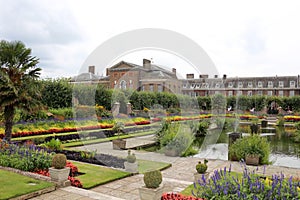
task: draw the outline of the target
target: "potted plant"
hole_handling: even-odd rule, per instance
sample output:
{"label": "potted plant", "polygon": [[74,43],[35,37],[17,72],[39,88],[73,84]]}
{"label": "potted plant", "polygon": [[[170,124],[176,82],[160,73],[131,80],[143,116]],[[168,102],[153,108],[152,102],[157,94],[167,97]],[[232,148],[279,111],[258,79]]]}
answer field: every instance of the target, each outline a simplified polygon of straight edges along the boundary
{"label": "potted plant", "polygon": [[125,170],[132,173],[138,173],[138,163],[136,161],[136,157],[134,153],[131,153],[131,150],[128,150],[128,154],[126,158],[127,161],[124,162]]}
{"label": "potted plant", "polygon": [[68,177],[70,172],[70,168],[68,167],[66,167],[66,160],[67,162],[66,155],[58,153],[60,154],[55,154],[52,159],[52,166],[49,170],[51,180],[60,184],[64,184],[67,180],[68,182]]}
{"label": "potted plant", "polygon": [[153,170],[155,171],[151,171],[145,172],[143,180],[144,180],[145,186],[139,188],[140,199],[143,200],[160,200],[162,195],[164,191],[163,190],[164,188],[162,184],[161,186],[162,180],[162,175],[160,171],[158,170]]}
{"label": "potted plant", "polygon": [[126,140],[120,138],[121,133],[125,132],[124,131],[124,123],[120,122],[116,122],[113,127],[112,130],[112,131],[118,135],[118,139],[112,141],[113,145],[113,149],[119,150],[121,149],[125,149],[126,147]]}
{"label": "potted plant", "polygon": [[255,154],[253,153],[251,154],[247,154],[245,158],[245,161],[247,165],[251,165],[258,166],[259,164],[260,155],[259,154]]}
{"label": "potted plant", "polygon": [[194,173],[194,182],[197,183],[199,181],[203,182],[204,180],[207,181],[209,177],[209,173],[207,171],[208,165],[207,167],[208,160],[206,159],[204,159],[204,163],[203,164],[200,160],[196,166],[196,171],[198,172]]}

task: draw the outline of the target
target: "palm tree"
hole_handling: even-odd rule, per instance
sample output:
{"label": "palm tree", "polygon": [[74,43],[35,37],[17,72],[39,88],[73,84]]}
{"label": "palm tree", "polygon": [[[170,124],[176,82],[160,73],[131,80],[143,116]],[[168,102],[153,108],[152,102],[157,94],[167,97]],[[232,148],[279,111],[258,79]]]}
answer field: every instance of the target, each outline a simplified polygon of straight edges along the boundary
{"label": "palm tree", "polygon": [[10,42],[3,40],[0,43],[0,109],[2,109],[4,118],[5,126],[5,138],[7,141],[11,141],[12,130],[15,111],[18,108],[30,112],[37,108],[40,104],[39,98],[40,98],[39,86],[37,80],[40,74],[40,68],[36,67],[39,59],[31,55],[31,49],[26,47],[22,42],[18,41],[14,41]]}

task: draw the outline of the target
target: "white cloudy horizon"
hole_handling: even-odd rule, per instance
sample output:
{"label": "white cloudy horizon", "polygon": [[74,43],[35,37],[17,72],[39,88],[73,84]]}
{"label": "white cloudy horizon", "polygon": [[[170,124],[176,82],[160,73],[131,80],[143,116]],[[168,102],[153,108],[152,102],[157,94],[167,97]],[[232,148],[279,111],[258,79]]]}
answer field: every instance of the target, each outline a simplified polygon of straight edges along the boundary
{"label": "white cloudy horizon", "polygon": [[[89,68],[82,65],[90,53],[105,41],[116,35],[132,30],[144,28],[157,28],[171,30],[184,35],[199,44],[213,61],[220,75],[225,74],[229,77],[241,76],[294,76],[299,74],[300,57],[298,53],[300,49],[300,29],[299,25],[300,14],[299,10],[300,2],[294,1],[279,2],[275,1],[209,1],[190,1],[186,2],[170,0],[162,1],[155,0],[151,1],[126,1],[114,0],[105,2],[90,0],[85,1],[57,0],[28,0],[10,1],[0,0],[0,40],[19,40],[25,43],[27,47],[32,48],[32,54],[40,59],[39,65],[42,69],[42,77],[71,77],[77,75],[82,68]],[[154,64],[175,68],[182,73],[194,73],[180,59],[149,51],[132,55],[124,56],[125,61],[141,65],[143,57],[153,60]]]}

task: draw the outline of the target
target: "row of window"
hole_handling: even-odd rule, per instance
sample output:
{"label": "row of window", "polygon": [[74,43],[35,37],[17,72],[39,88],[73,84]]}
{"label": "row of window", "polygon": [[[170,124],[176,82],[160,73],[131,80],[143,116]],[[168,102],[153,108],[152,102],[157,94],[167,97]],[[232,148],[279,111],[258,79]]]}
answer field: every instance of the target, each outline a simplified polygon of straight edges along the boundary
{"label": "row of window", "polygon": [[[187,94],[190,96],[195,97],[201,95],[197,92],[195,92],[191,91],[186,93]],[[277,95],[279,96],[283,97],[284,95],[284,91],[281,90],[280,92],[279,90]],[[289,91],[289,96],[295,96],[295,92],[296,91],[293,90]],[[270,96],[276,95],[276,94],[273,93],[273,91],[267,91],[267,95]],[[211,90],[210,95],[221,93],[220,91],[212,91]],[[254,95],[253,91],[247,91],[247,95],[250,96]],[[241,91],[237,91],[236,96],[243,95],[243,92]],[[257,93],[256,94],[261,96],[263,95],[263,91],[257,91]],[[233,91],[228,91],[228,96],[233,96]]]}
{"label": "row of window", "polygon": [[[267,95],[270,96],[277,95],[283,97],[284,95],[284,91],[282,90],[280,90],[279,89],[278,94],[274,94],[272,90],[268,91],[267,90]],[[289,96],[293,96],[295,95],[295,91],[294,90],[290,90],[289,92]],[[254,95],[253,94],[253,91],[247,91],[247,95],[250,96]],[[263,91],[256,91],[256,94],[261,96],[262,94],[263,96]],[[233,91],[228,91],[228,96],[233,96]],[[244,93],[241,91],[237,91],[237,95],[241,95]]]}
{"label": "row of window", "polygon": [[[189,85],[188,83],[184,83],[186,84],[183,84],[183,88],[209,88],[209,83],[192,83]],[[274,82],[272,81],[268,81],[267,83],[267,87],[269,88],[273,88],[274,86]],[[290,88],[294,88],[296,85],[295,81],[290,81],[289,84]],[[257,87],[259,88],[263,88],[263,81],[258,81],[257,83]],[[285,87],[284,86],[284,81],[279,81],[278,83],[278,87],[281,88]],[[244,87],[244,83],[242,82],[238,82],[238,88],[242,88]],[[232,88],[234,87],[234,83],[233,82],[229,82],[228,84],[228,88]],[[247,85],[248,88],[253,88],[253,84],[252,82],[248,82]],[[215,86],[215,88],[220,88],[221,84],[220,83],[216,83]]]}

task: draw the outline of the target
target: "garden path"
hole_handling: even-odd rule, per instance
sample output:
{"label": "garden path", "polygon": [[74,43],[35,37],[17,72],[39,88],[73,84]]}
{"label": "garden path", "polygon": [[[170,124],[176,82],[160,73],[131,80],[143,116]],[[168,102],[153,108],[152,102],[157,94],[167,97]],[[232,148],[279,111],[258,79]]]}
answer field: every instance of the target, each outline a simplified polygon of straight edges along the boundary
{"label": "garden path", "polygon": [[[96,187],[90,190],[84,190],[72,187],[63,188],[47,194],[34,198],[34,200],[49,199],[57,199],[61,200],[68,199],[72,199],[87,200],[91,199],[130,200],[139,200],[139,195],[138,188],[143,185],[143,175],[138,174],[133,176],[132,176]],[[193,174],[196,172],[195,167],[200,158],[190,157],[185,158],[175,157],[169,157],[159,153],[134,151],[139,160],[140,159],[165,162],[172,163],[172,167],[163,170],[163,183],[165,187],[164,192],[180,192],[189,185],[193,183]],[[275,166],[270,165],[265,167],[263,166],[258,167],[248,166],[250,170],[254,170],[258,169],[258,173],[263,174],[264,170],[266,175],[278,174],[282,172],[287,177],[291,176],[300,178],[300,170],[295,168]],[[111,142],[89,145],[81,147],[76,147],[77,150],[87,150],[85,149],[93,150],[97,149],[97,152],[106,153],[117,156],[126,157],[128,151],[124,150],[113,150]],[[232,171],[241,172],[243,171],[243,167],[241,163],[222,160],[209,159],[208,166],[208,172],[213,172],[214,170],[227,168],[227,170],[231,165]]]}

